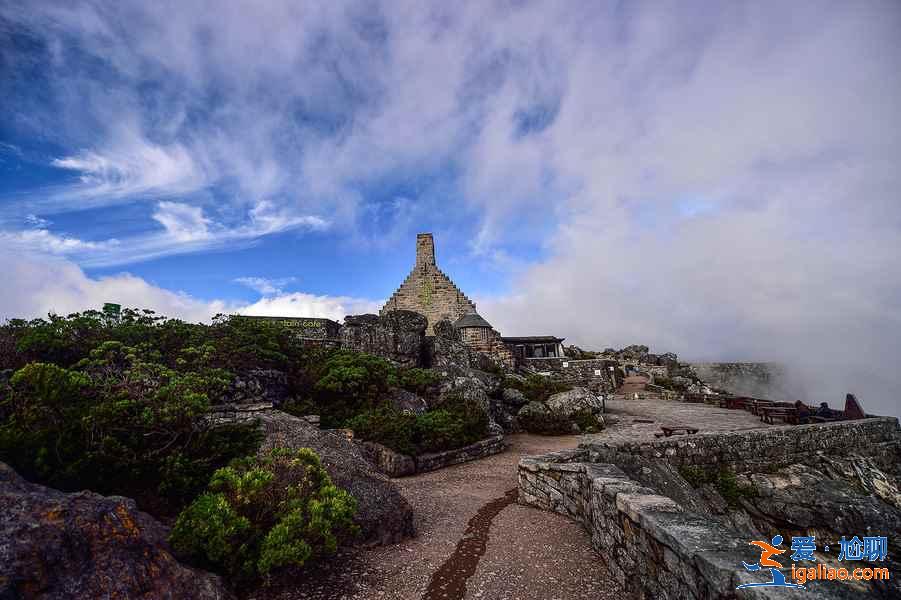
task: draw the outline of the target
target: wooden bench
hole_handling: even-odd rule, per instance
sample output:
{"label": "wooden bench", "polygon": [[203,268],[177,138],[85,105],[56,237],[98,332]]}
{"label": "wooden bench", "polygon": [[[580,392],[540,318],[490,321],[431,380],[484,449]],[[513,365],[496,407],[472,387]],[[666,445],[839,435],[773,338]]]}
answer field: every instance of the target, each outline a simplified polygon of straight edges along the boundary
{"label": "wooden bench", "polygon": [[793,407],[775,406],[765,407],[760,408],[760,420],[773,425],[774,419],[780,419],[787,423],[798,424],[798,413],[797,409]]}
{"label": "wooden bench", "polygon": [[668,426],[661,426],[661,432],[656,432],[654,437],[669,437],[673,435],[688,434],[690,435],[698,432],[698,428],[683,426],[674,427]]}

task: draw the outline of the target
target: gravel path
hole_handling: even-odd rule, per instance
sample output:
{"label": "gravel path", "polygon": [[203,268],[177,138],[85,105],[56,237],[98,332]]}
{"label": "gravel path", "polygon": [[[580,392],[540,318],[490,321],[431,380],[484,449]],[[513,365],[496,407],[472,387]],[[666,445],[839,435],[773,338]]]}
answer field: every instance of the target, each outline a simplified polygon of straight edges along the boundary
{"label": "gravel path", "polygon": [[253,598],[281,599],[428,600],[478,599],[567,600],[615,598],[619,590],[605,571],[586,534],[578,524],[562,516],[518,505],[508,493],[517,488],[516,466],[520,457],[577,446],[579,436],[546,437],[521,434],[507,437],[512,446],[502,454],[429,473],[394,480],[414,507],[418,536],[395,545],[345,553],[324,570],[300,575],[305,583],[258,591]]}

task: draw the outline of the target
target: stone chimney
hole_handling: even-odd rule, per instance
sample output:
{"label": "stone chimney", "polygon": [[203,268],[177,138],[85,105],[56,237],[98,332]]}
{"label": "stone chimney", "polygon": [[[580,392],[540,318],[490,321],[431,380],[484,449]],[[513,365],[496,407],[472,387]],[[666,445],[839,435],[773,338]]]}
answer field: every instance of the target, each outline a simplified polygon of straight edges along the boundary
{"label": "stone chimney", "polygon": [[431,233],[422,233],[417,234],[416,245],[416,267],[423,268],[436,265],[434,243],[433,237]]}

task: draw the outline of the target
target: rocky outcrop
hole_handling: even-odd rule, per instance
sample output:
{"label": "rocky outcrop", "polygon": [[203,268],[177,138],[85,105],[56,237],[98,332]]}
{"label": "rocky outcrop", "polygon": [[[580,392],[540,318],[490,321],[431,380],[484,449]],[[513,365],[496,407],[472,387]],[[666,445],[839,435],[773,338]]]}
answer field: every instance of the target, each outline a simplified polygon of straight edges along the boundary
{"label": "rocky outcrop", "polygon": [[319,454],[323,465],[335,484],[351,493],[357,499],[358,511],[355,520],[360,527],[362,540],[369,544],[384,544],[393,543],[414,534],[412,508],[393,483],[375,469],[357,446],[342,435],[317,429],[302,419],[277,410],[263,410],[252,415],[260,421],[265,437],[260,452],[265,452],[274,447],[311,448]]}
{"label": "rocky outcrop", "polygon": [[550,396],[546,402],[547,407],[550,411],[560,415],[570,417],[576,413],[587,410],[593,413],[600,413],[602,409],[602,404],[600,399],[586,389],[581,387],[575,387],[573,389]]}
{"label": "rocky outcrop", "polygon": [[401,389],[393,389],[386,399],[395,409],[404,412],[415,414],[421,414],[427,411],[429,407],[426,400],[414,393]]}
{"label": "rocky outcrop", "polygon": [[105,497],[91,492],[65,493],[25,481],[6,465],[0,464],[0,598],[69,599],[98,598],[161,599],[224,599],[233,597],[217,576],[182,565],[173,558],[166,541],[168,529],[149,515],[138,510],[133,500],[114,496]]}
{"label": "rocky outcrop", "polygon": [[286,372],[273,369],[255,369],[244,373],[238,374],[226,394],[225,399],[227,403],[236,404],[247,404],[270,403],[278,407],[288,399],[288,384]]}
{"label": "rocky outcrop", "polygon": [[363,454],[376,468],[380,472],[391,477],[399,477],[411,475],[416,472],[416,464],[414,458],[408,455],[399,453],[379,443],[368,441],[364,441],[359,444],[361,450]]}
{"label": "rocky outcrop", "polygon": [[370,314],[345,317],[345,323],[340,332],[341,346],[346,349],[369,353],[386,358],[402,366],[411,367],[421,366],[423,359],[423,346],[427,321],[423,315],[409,310],[388,311],[382,316]]}

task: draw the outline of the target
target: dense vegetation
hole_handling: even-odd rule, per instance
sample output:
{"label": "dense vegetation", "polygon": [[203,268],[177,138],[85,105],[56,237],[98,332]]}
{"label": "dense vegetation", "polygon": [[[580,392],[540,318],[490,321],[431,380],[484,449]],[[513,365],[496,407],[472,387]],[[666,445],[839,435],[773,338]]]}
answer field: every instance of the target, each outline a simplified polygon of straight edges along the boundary
{"label": "dense vegetation", "polygon": [[489,418],[480,405],[459,395],[449,395],[440,408],[417,415],[403,412],[387,405],[359,414],[348,422],[348,426],[362,439],[380,443],[400,453],[412,455],[443,451],[461,447],[479,441],[488,435]]}
{"label": "dense vegetation", "polygon": [[375,439],[417,454],[462,446],[485,436],[488,418],[480,408],[449,400],[438,410],[414,417],[397,413],[385,400],[397,388],[434,398],[437,376],[426,369],[402,369],[376,356],[307,345],[280,324],[233,316],[217,316],[211,324],[194,324],[159,316],[150,311],[126,309],[117,317],[94,311],[30,320],[11,320],[0,327],[0,457],[28,478],[67,490],[89,489],[135,497],[143,508],[157,514],[174,514],[201,491],[215,471],[233,459],[254,453],[260,441],[254,425],[213,426],[207,415],[210,406],[229,399],[236,378],[264,368],[284,372],[288,381],[284,409],[295,414],[320,414],[323,427],[354,427],[363,439]]}
{"label": "dense vegetation", "polygon": [[352,520],[356,502],[347,492],[334,486],[315,452],[305,448],[298,450],[275,449],[263,457],[238,460],[214,473],[206,492],[193,501],[179,516],[171,535],[171,541],[176,551],[202,564],[228,574],[233,582],[248,582],[282,567],[303,565],[309,560],[335,551],[340,537],[352,534],[356,530]]}

